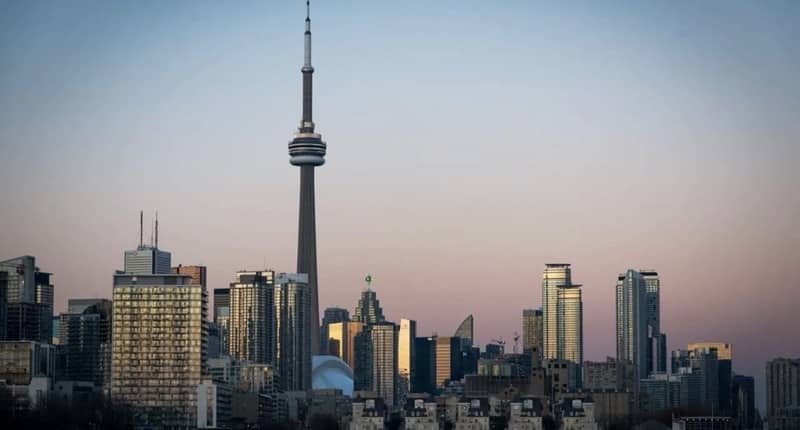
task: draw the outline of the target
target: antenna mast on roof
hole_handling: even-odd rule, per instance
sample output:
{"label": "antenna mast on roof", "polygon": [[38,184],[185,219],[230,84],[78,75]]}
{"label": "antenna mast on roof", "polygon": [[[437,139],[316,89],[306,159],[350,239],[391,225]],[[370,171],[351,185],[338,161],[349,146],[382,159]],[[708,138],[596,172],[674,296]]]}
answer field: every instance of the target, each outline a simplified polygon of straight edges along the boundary
{"label": "antenna mast on roof", "polygon": [[156,210],[155,221],[155,248],[158,248],[158,213]]}
{"label": "antenna mast on roof", "polygon": [[143,210],[140,210],[140,236],[139,247],[141,248],[143,245]]}

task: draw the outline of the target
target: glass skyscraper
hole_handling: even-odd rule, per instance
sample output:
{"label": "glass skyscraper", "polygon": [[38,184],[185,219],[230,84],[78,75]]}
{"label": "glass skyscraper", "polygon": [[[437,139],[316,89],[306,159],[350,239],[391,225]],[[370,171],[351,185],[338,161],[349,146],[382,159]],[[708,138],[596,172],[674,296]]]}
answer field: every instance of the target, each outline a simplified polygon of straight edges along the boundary
{"label": "glass skyscraper", "polygon": [[581,363],[583,358],[583,344],[582,291],[580,285],[572,284],[570,263],[552,263],[546,265],[543,275],[542,286],[542,314],[543,326],[542,330],[543,358],[552,360],[557,359],[567,360],[577,363]]}
{"label": "glass skyscraper", "polygon": [[648,354],[650,339],[648,331],[649,305],[648,301],[650,297],[647,292],[644,279],[640,273],[634,270],[628,270],[627,272],[618,276],[616,287],[616,343],[617,359],[629,361],[636,365],[637,379],[644,379],[649,375],[648,362]]}
{"label": "glass skyscraper", "polygon": [[414,388],[412,384],[414,370],[413,368],[415,357],[416,321],[408,319],[401,319],[398,328],[397,351],[397,372],[400,379],[399,384],[404,392],[413,392]]}
{"label": "glass skyscraper", "polygon": [[309,316],[312,301],[311,296],[312,292],[308,284],[308,276],[304,274],[291,274],[281,273],[275,278],[274,289],[274,311],[276,350],[275,362],[281,386],[284,391],[303,391],[311,389],[311,357],[312,339],[311,332],[319,329],[317,324],[312,325]]}
{"label": "glass skyscraper", "polygon": [[246,360],[258,363],[271,363],[275,358],[275,350],[276,344],[274,328],[275,311],[274,282],[274,271],[243,271],[236,274],[236,281],[230,284],[229,293],[229,304],[230,314],[228,324],[228,352],[234,358],[240,360]]}

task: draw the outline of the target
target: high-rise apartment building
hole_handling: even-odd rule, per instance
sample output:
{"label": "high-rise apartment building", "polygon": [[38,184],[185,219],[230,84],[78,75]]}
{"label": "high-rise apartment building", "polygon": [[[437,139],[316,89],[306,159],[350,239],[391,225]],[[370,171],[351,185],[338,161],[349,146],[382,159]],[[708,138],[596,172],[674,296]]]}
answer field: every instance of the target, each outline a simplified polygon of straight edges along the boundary
{"label": "high-rise apartment building", "polygon": [[648,347],[650,340],[648,330],[648,295],[644,279],[640,273],[634,270],[628,270],[627,272],[618,276],[616,287],[616,351],[618,360],[632,362],[636,367],[637,379],[645,379],[648,374]]}
{"label": "high-rise apartment building", "polygon": [[230,314],[228,324],[228,352],[234,358],[240,360],[246,360],[258,363],[271,363],[275,358],[275,336],[273,323],[275,319],[274,292],[274,271],[243,271],[236,274],[236,281],[230,284],[229,303]]}
{"label": "high-rise apartment building", "polygon": [[776,358],[766,363],[766,389],[767,393],[766,414],[769,429],[795,429],[800,428],[800,359]]}
{"label": "high-rise apartment building", "polygon": [[311,312],[312,297],[312,291],[308,284],[309,278],[307,274],[293,274],[281,273],[276,276],[274,283],[275,356],[274,363],[277,369],[281,386],[284,391],[303,391],[311,389],[311,378],[312,332],[318,333],[318,324],[311,324],[309,316]]}
{"label": "high-rise apartment building", "polygon": [[582,291],[580,285],[560,286],[557,291],[557,325],[558,329],[557,356],[559,359],[571,361],[578,364],[582,363],[583,359],[583,320]]}
{"label": "high-rise apartment building", "polygon": [[169,264],[164,273],[143,273],[143,269],[136,269],[134,273],[117,272],[114,276],[113,291],[111,396],[116,401],[131,406],[138,425],[158,425],[168,427],[192,426],[196,421],[197,389],[205,370],[206,354],[206,331],[207,295],[203,285],[192,284],[190,276],[169,273]]}
{"label": "high-rise apartment building", "polygon": [[337,307],[330,307],[325,309],[320,329],[321,330],[320,337],[320,341],[321,343],[319,351],[320,355],[338,355],[331,352],[329,341],[329,325],[335,323],[350,321],[349,310]]}
{"label": "high-rise apartment building", "polygon": [[384,399],[387,404],[394,405],[397,393],[397,379],[398,357],[397,351],[398,335],[396,327],[394,323],[386,322],[371,325],[368,330],[370,335],[372,386],[371,391],[375,392],[378,396]]}
{"label": "high-rise apartment building", "polygon": [[112,303],[109,299],[69,299],[68,304],[68,312],[60,315],[59,331],[60,351],[62,365],[58,375],[59,379],[71,381],[87,381],[106,386],[110,383],[111,369],[111,331]]}
{"label": "high-rise apartment building", "polygon": [[527,352],[534,351],[538,354],[538,358],[542,358],[543,334],[543,313],[541,309],[523,309],[523,351]]}
{"label": "high-rise apartment building", "polygon": [[414,388],[412,382],[414,378],[415,347],[416,335],[416,321],[408,319],[401,319],[398,326],[397,345],[397,364],[398,384],[404,393],[413,392]]}
{"label": "high-rise apartment building", "polygon": [[363,291],[354,312],[353,319],[354,321],[361,322],[365,324],[376,324],[385,322],[385,320],[380,303],[375,292],[369,287]]}
{"label": "high-rise apartment building", "polygon": [[230,310],[230,288],[217,288],[213,290],[213,321],[217,328],[220,346],[220,353],[227,356],[229,353]]}
{"label": "high-rise apartment building", "polygon": [[649,269],[638,270],[645,284],[646,297],[648,337],[649,339],[645,375],[654,372],[667,372],[667,349],[666,334],[662,333],[661,328],[660,305],[660,280],[659,275],[655,270]]}
{"label": "high-rise apartment building", "polygon": [[562,263],[546,264],[543,276],[542,284],[543,354],[544,359],[555,359],[568,360],[578,363],[582,362],[583,354],[583,342],[582,293],[580,285],[572,284],[570,264]]}

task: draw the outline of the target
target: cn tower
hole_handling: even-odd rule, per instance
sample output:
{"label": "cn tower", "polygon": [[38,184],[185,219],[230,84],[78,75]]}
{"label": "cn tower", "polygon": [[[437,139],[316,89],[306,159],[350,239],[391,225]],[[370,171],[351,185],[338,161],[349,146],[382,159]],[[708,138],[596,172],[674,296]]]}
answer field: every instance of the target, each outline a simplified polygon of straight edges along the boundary
{"label": "cn tower", "polygon": [[311,307],[309,315],[312,353],[317,355],[320,343],[318,286],[316,246],[315,209],[315,191],[314,177],[315,167],[323,165],[326,152],[326,145],[322,140],[320,134],[316,133],[312,115],[312,80],[314,69],[311,63],[311,26],[309,1],[307,0],[307,16],[305,22],[304,45],[304,63],[302,69],[302,119],[297,132],[288,146],[291,164],[300,167],[300,194],[298,240],[297,273],[304,273],[308,275]]}

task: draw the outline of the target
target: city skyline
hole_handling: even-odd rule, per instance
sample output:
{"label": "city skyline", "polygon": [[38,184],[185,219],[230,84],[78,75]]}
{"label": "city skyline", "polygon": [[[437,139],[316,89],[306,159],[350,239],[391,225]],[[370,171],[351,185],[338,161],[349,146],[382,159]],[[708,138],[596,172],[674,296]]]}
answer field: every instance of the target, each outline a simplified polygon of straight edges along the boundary
{"label": "city skyline", "polygon": [[[798,31],[786,26],[797,7],[787,5],[788,15],[765,9],[748,21],[749,6],[733,4],[721,21],[700,32],[711,16],[701,5],[695,26],[678,27],[676,18],[690,15],[688,7],[668,11],[654,35],[643,42],[622,43],[628,27],[616,30],[595,19],[602,32],[594,43],[588,34],[556,30],[556,22],[573,29],[590,17],[553,8],[526,6],[515,19],[505,11],[491,11],[495,20],[515,23],[538,16],[543,42],[493,23],[482,24],[475,13],[460,11],[455,24],[440,5],[421,21],[420,34],[403,40],[420,50],[410,54],[386,31],[378,31],[370,42],[358,42],[334,27],[343,17],[386,16],[397,11],[361,4],[359,9],[318,5],[315,14],[327,16],[316,66],[325,71],[319,107],[327,135],[342,149],[324,170],[327,183],[320,186],[319,262],[326,289],[320,292],[320,308],[338,305],[353,310],[366,272],[373,272],[387,320],[415,319],[420,335],[451,333],[465,313],[475,315],[477,344],[521,330],[520,309],[540,306],[540,272],[547,261],[569,261],[583,285],[585,360],[614,356],[614,287],[617,274],[630,268],[653,267],[662,276],[662,331],[669,334],[669,351],[695,341],[720,340],[737,345],[737,371],[757,378],[756,390],[762,391],[763,364],[769,357],[800,354],[798,345],[785,344],[799,300],[794,293],[800,255],[800,207],[791,160],[798,160],[797,126],[789,121],[800,100],[787,74],[798,70],[796,47],[770,43],[769,35],[783,42]],[[100,9],[86,17],[65,8],[61,18],[94,25],[46,49],[51,32],[35,36],[15,22],[3,27],[2,52],[22,60],[0,79],[2,158],[11,162],[0,178],[11,186],[2,191],[0,259],[31,254],[55,277],[56,312],[64,311],[67,298],[111,297],[108,278],[118,266],[116,252],[136,243],[135,210],[161,211],[162,242],[186,263],[209,266],[209,288],[224,287],[238,269],[291,269],[296,241],[296,173],[285,164],[286,129],[297,117],[296,50],[297,5],[257,11],[253,5],[215,17],[211,6],[171,6],[200,18],[198,24],[183,16],[166,47],[149,46],[147,36],[127,40],[136,25],[166,13],[145,9],[123,20],[124,10]],[[80,52],[110,29],[99,23],[104,13],[127,24],[89,58],[56,58],[66,66],[59,75],[41,75],[43,88],[33,89],[37,76],[22,76],[51,49]],[[27,17],[33,27],[65,23],[33,7],[14,4],[10,16]],[[620,18],[632,27],[651,25],[660,11],[616,12],[601,17]],[[772,23],[768,36],[737,45],[736,25],[759,28]],[[487,290],[467,267],[481,267],[508,288]],[[120,70],[161,58],[169,60],[161,71],[125,73]],[[584,60],[600,77],[581,72],[579,57],[592,47],[609,56]],[[89,86],[76,80],[79,71],[115,72]],[[353,32],[375,30],[376,22],[349,19]],[[159,185],[144,177],[159,166],[170,169]],[[457,106],[516,106],[499,117],[482,108]],[[472,24],[491,37],[459,39]],[[358,84],[351,70],[384,72]],[[453,293],[461,294],[454,313],[438,313],[443,303],[453,308]],[[389,27],[396,30],[415,17],[400,14]],[[513,96],[498,96],[520,82],[529,86]],[[541,64],[518,59],[515,48],[542,60]],[[532,75],[501,82],[517,67]],[[203,24],[211,25],[219,39],[205,39]],[[566,76],[554,77],[548,63],[568,70]],[[403,67],[390,53],[417,61]],[[243,23],[238,30],[221,30],[228,21]],[[574,37],[557,52],[553,40]],[[247,63],[250,53],[271,61]],[[523,124],[523,132],[508,132],[510,124]],[[377,98],[366,90],[387,87]],[[755,71],[743,70],[751,62],[763,65]],[[46,166],[46,171],[24,170],[24,166]],[[625,212],[618,204],[636,197]],[[546,89],[560,82],[562,93]],[[470,56],[489,60],[478,65]]]}

